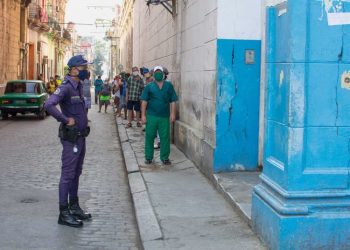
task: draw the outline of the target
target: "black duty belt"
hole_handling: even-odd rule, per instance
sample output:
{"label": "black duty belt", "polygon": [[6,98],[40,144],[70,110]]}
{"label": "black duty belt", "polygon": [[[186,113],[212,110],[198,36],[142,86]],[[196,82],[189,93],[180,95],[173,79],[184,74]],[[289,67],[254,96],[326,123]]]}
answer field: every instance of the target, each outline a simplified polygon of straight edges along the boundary
{"label": "black duty belt", "polygon": [[76,143],[79,137],[86,137],[89,135],[90,131],[90,127],[88,126],[84,129],[78,129],[75,125],[71,126],[65,125],[66,124],[61,124],[59,128],[59,137],[63,140],[64,140],[68,141],[72,143]]}

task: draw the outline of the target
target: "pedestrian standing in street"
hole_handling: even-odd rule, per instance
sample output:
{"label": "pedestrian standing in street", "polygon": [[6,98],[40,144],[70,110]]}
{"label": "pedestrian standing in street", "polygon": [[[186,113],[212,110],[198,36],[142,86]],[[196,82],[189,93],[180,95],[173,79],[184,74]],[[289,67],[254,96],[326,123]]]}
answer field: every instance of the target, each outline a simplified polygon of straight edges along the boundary
{"label": "pedestrian standing in street", "polygon": [[101,78],[101,76],[97,76],[99,77],[96,79],[94,83],[95,91],[95,104],[97,104],[99,99],[100,92],[102,89],[103,82]]}
{"label": "pedestrian standing in street", "polygon": [[124,72],[120,74],[121,78],[120,95],[120,110],[123,111],[124,118],[126,121],[127,117],[127,107],[126,103],[127,85],[127,81],[128,77],[126,73]]}
{"label": "pedestrian standing in street", "polygon": [[102,89],[100,93],[99,106],[99,111],[97,112],[101,113],[102,106],[105,106],[105,113],[107,113],[107,108],[110,103],[111,95],[111,91],[112,89],[108,79],[107,78],[102,86]]}
{"label": "pedestrian standing in street", "polygon": [[60,86],[62,83],[62,81],[59,75],[55,75],[55,79],[57,86]]}
{"label": "pedestrian standing in street", "polygon": [[50,77],[49,81],[46,86],[48,92],[51,96],[55,91],[57,87],[58,87],[56,82],[53,77]]}
{"label": "pedestrian standing in street", "polygon": [[174,122],[176,117],[176,102],[178,98],[171,82],[165,80],[165,75],[162,66],[158,66],[154,68],[154,81],[146,86],[141,96],[142,104],[142,122],[146,124],[145,149],[145,164],[151,164],[154,156],[154,139],[158,130],[161,144],[160,153],[160,159],[164,165],[170,165],[171,161],[169,160],[170,150],[170,122]]}
{"label": "pedestrian standing in street", "polygon": [[83,82],[83,88],[85,104],[86,111],[88,114],[88,110],[91,109],[91,88],[90,71],[86,78]]}
{"label": "pedestrian standing in street", "polygon": [[117,75],[114,81],[115,83],[113,87],[114,101],[114,105],[116,109],[115,115],[116,114],[119,118],[121,113],[120,104],[120,100],[121,94],[120,96],[121,90],[121,80],[119,75]]}
{"label": "pedestrian standing in street", "polygon": [[133,114],[135,110],[136,114],[137,127],[142,127],[142,125],[140,121],[140,98],[142,91],[144,87],[144,83],[139,73],[139,71],[137,67],[133,67],[132,70],[132,76],[130,76],[127,82],[127,93],[126,98],[128,113],[128,123],[126,127],[127,128],[133,127],[132,126],[132,124]]}
{"label": "pedestrian standing in street", "polygon": [[[85,139],[88,135],[90,131],[88,123],[83,92],[83,80],[87,79],[89,74],[88,67],[88,62],[80,55],[72,57],[68,62],[69,72],[64,81],[50,97],[45,104],[45,108],[55,119],[61,123],[59,131],[59,136],[63,147],[62,156],[62,161],[61,176],[59,186],[59,212],[58,224],[74,227],[79,227],[83,226],[82,220],[87,220],[91,218],[91,214],[85,212],[80,208],[78,195],[79,179],[82,171],[86,148]],[[61,111],[58,110],[56,106],[59,103]]]}
{"label": "pedestrian standing in street", "polygon": [[143,70],[143,79],[145,86],[154,81],[152,72],[149,71],[149,69],[144,67]]}

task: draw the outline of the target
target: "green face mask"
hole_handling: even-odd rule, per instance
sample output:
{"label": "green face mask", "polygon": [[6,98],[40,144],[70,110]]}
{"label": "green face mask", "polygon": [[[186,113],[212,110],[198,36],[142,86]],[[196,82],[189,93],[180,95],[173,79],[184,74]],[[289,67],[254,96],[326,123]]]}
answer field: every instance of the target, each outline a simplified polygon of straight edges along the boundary
{"label": "green face mask", "polygon": [[163,80],[164,79],[164,75],[163,72],[157,72],[153,74],[155,75],[154,76],[155,80],[159,82]]}

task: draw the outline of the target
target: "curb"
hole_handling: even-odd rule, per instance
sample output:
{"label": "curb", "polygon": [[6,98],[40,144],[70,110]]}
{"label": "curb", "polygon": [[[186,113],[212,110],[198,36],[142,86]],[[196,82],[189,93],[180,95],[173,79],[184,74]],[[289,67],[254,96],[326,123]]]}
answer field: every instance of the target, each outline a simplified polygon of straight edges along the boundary
{"label": "curb", "polygon": [[225,187],[220,183],[219,178],[216,174],[213,175],[214,185],[216,188],[224,197],[232,206],[233,208],[248,225],[251,229],[252,227],[251,215],[247,214],[243,207],[240,204],[230,193],[226,191]]}
{"label": "curb", "polygon": [[151,241],[162,239],[163,235],[157,218],[150,200],[147,188],[141,172],[134,152],[131,145],[125,128],[120,118],[116,117],[116,125],[119,136],[122,149],[122,152],[128,176],[128,180],[129,186],[131,192],[136,218],[141,240],[142,248],[145,249],[145,243]]}

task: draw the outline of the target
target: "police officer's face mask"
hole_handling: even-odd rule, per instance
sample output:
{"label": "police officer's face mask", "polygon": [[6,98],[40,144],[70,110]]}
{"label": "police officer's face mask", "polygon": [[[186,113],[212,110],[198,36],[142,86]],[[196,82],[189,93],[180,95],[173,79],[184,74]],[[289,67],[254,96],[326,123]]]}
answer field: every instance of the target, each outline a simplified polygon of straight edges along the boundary
{"label": "police officer's face mask", "polygon": [[83,66],[79,66],[74,68],[78,71],[78,74],[76,75],[75,71],[71,72],[70,75],[76,77],[77,77],[81,80],[83,81],[84,80],[89,78],[90,74],[89,69],[88,71],[87,67]]}
{"label": "police officer's face mask", "polygon": [[79,70],[78,78],[81,80],[83,80],[88,79],[90,74],[88,70],[86,69],[82,70]]}

